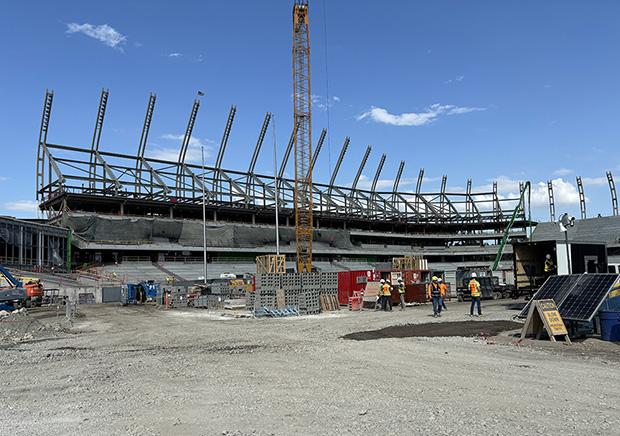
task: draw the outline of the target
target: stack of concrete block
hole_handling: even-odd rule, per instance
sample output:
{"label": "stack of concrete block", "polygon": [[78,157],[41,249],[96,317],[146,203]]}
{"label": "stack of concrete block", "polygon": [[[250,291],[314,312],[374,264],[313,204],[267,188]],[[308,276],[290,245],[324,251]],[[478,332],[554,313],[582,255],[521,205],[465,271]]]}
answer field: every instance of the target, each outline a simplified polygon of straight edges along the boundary
{"label": "stack of concrete block", "polygon": [[282,278],[283,274],[267,273],[262,274],[256,274],[256,290],[265,290],[274,291],[282,287]]}
{"label": "stack of concrete block", "polygon": [[338,291],[338,272],[321,272],[321,284],[320,288],[321,290],[321,294],[330,295],[337,295]]}
{"label": "stack of concrete block", "polygon": [[299,313],[305,315],[316,314],[320,313],[320,301],[321,279],[321,273],[308,273],[306,274],[301,274],[301,292],[299,298]]}
{"label": "stack of concrete block", "polygon": [[276,308],[276,292],[274,288],[274,290],[268,289],[261,289],[257,288],[255,295],[255,307],[259,307]]}
{"label": "stack of concrete block", "polygon": [[320,312],[320,289],[314,289],[312,290],[308,289],[303,289],[299,297],[299,313],[304,315],[319,314]]}
{"label": "stack of concrete block", "polygon": [[299,307],[299,298],[301,291],[302,283],[302,279],[300,274],[296,273],[291,273],[282,275],[281,284],[285,294],[285,304],[288,306],[292,306]]}
{"label": "stack of concrete block", "polygon": [[246,302],[246,309],[250,310],[254,310],[255,308],[256,295],[255,292],[246,292],[245,296]]}

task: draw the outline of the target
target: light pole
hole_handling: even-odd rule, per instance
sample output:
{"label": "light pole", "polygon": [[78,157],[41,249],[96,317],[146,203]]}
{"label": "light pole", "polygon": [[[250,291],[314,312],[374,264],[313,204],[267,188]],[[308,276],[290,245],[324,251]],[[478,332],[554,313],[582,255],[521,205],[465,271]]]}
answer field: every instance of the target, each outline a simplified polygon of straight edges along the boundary
{"label": "light pole", "polygon": [[272,122],[273,144],[274,173],[275,203],[275,228],[276,250],[276,255],[280,255],[279,240],[279,198],[278,183],[277,160],[277,156],[276,145],[277,147],[275,124],[275,115],[272,115]]}
{"label": "light pole", "polygon": [[205,180],[205,169],[204,150],[204,146],[201,146],[202,166],[202,203],[203,225],[203,279],[205,286],[207,283],[207,242],[206,223],[206,219]]}
{"label": "light pole", "polygon": [[558,222],[561,231],[564,232],[565,238],[566,253],[567,259],[568,274],[572,274],[572,267],[571,263],[570,254],[568,234],[568,228],[573,227],[575,223],[575,217],[571,216],[567,213],[564,213],[560,218]]}

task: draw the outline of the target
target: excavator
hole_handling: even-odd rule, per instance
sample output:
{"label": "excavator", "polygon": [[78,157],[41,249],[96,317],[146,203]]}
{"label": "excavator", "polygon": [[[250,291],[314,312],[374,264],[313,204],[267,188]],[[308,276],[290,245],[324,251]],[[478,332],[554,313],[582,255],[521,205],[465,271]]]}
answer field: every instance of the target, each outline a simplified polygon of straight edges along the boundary
{"label": "excavator", "polygon": [[29,307],[33,305],[41,305],[44,294],[44,290],[39,279],[24,277],[17,278],[10,273],[6,268],[0,265],[0,304],[6,305],[21,306]]}

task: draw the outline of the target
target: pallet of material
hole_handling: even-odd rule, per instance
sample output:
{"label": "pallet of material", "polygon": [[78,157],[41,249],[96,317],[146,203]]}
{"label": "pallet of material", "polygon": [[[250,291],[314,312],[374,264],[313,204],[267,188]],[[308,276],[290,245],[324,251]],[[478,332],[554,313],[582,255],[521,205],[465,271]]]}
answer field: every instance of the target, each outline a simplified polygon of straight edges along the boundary
{"label": "pallet of material", "polygon": [[340,310],[340,306],[336,295],[332,295],[322,294],[320,298],[321,311],[335,311]]}

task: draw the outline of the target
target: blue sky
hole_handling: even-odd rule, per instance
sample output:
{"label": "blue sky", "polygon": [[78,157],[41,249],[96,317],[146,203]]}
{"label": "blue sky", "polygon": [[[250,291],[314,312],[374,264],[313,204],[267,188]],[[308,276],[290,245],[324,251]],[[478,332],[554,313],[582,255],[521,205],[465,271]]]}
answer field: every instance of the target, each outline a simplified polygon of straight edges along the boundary
{"label": "blue sky", "polygon": [[[448,174],[448,187],[463,189],[469,176],[476,187],[486,188],[496,178],[503,194],[514,192],[518,180],[531,180],[534,185],[534,217],[548,219],[545,180],[555,179],[557,211],[578,212],[575,175],[584,177],[589,215],[611,213],[605,170],[620,176],[620,157],[617,152],[620,141],[620,57],[620,1],[525,1],[517,2],[469,1],[399,2],[311,0],[312,92],[316,97],[313,114],[315,138],[328,121],[326,107],[329,103],[330,134],[315,169],[315,180],[327,181],[345,136],[351,136],[351,146],[337,183],[350,184],[367,143],[374,147],[364,176],[371,179],[382,152],[389,154],[382,175],[382,186],[390,186],[400,160],[406,160],[402,189],[409,191],[420,167],[426,167],[425,190],[436,190],[442,174]],[[266,111],[274,112],[279,149],[283,150],[292,126],[291,1],[238,1],[232,2],[148,2],[129,1],[85,2],[4,2],[0,16],[0,38],[4,60],[0,84],[0,150],[4,156],[0,184],[0,215],[34,216],[36,144],[43,97],[46,87],[56,92],[48,142],[89,147],[101,88],[111,89],[101,145],[104,150],[136,153],[149,91],[158,95],[147,154],[153,156],[176,155],[196,91],[204,91],[189,158],[197,158],[199,144],[205,144],[212,164],[231,103],[237,105],[237,114],[223,166],[244,171]],[[272,172],[272,155],[264,149],[257,166],[259,172]]]}

